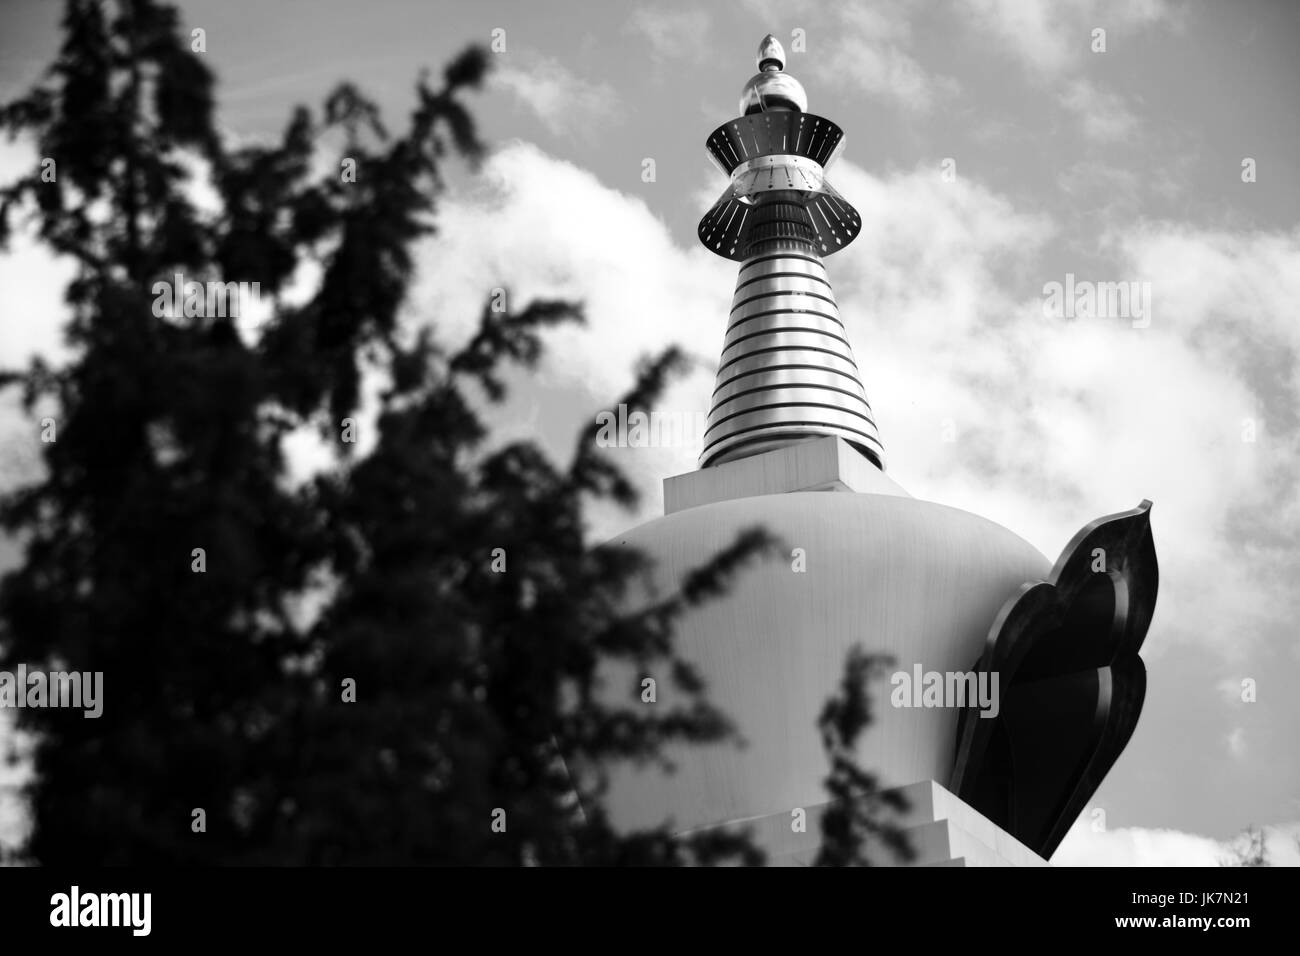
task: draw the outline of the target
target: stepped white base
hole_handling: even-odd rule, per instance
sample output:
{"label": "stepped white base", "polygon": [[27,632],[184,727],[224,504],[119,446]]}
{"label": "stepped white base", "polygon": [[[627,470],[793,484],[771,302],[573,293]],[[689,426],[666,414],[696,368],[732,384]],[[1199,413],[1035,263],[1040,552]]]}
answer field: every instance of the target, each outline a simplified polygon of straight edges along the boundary
{"label": "stepped white base", "polygon": [[[900,863],[885,847],[868,845],[867,858],[875,865],[985,867],[1008,866],[1051,866],[1048,862],[932,779],[896,789],[908,800],[909,808],[899,821],[908,837],[915,855],[909,863]],[[829,802],[802,808],[805,812],[805,827],[801,833],[795,830],[796,813],[789,811],[718,825],[725,828],[748,827],[755,841],[767,854],[769,866],[812,866],[821,843],[820,822]]]}

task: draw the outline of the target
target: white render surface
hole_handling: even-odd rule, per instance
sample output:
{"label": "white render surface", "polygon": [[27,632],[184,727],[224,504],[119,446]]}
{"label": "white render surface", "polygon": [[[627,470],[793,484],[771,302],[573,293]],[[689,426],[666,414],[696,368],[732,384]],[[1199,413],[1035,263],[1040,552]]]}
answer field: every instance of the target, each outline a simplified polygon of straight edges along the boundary
{"label": "white render surface", "polygon": [[[693,746],[669,751],[678,768],[673,775],[654,767],[618,769],[612,777],[608,805],[617,827],[651,826],[669,820],[682,830],[766,816],[824,803],[827,762],[816,727],[817,716],[840,681],[848,651],[854,645],[893,657],[893,670],[967,671],[975,664],[997,611],[1024,583],[1046,577],[1051,563],[1028,543],[997,524],[964,511],[907,497],[900,490],[892,493],[790,492],[717,500],[670,513],[615,538],[611,543],[635,546],[657,559],[651,583],[661,597],[675,589],[685,575],[731,543],[742,529],[760,525],[783,540],[782,555],[747,567],[729,593],[689,613],[677,630],[677,648],[706,678],[709,699],[732,718],[749,745]],[[872,685],[873,721],[860,740],[859,760],[888,786],[949,779],[954,754],[957,711],[951,708],[894,708],[887,676]],[[791,451],[816,456],[837,440],[766,452],[777,462],[738,461],[767,473],[813,467]],[[728,488],[694,491],[699,499],[736,491],[748,478],[733,480],[724,466],[695,473]],[[632,694],[638,680],[630,673],[610,674],[605,688],[611,695]],[[679,704],[667,673],[658,679],[657,708]],[[791,551],[802,548],[807,571],[793,571]],[[980,844],[989,835],[970,834]]]}
{"label": "white render surface", "polygon": [[802,491],[838,491],[907,496],[906,492],[864,456],[839,437],[821,437],[712,467],[664,479],[665,514],[670,514],[703,504],[744,497]]}

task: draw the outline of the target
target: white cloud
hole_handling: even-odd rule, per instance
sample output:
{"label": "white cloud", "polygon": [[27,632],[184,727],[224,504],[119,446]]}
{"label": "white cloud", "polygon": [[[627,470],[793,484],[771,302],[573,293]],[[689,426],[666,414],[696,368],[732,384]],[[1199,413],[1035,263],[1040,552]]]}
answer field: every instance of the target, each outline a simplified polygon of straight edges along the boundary
{"label": "white cloud", "polygon": [[[420,256],[428,266],[417,285],[412,315],[437,317],[439,334],[454,342],[471,334],[490,289],[507,286],[516,308],[539,296],[583,300],[589,323],[584,327],[562,327],[547,334],[548,348],[529,398],[540,398],[546,418],[568,414],[574,430],[584,423],[576,416],[609,406],[632,383],[636,361],[677,342],[700,358],[700,369],[665,395],[661,410],[705,414],[735,268],[701,248],[684,250],[675,243],[663,224],[642,201],[601,184],[590,172],[545,154],[532,145],[516,142],[496,151],[485,164],[476,189],[447,199],[440,210],[440,231]],[[678,448],[618,450],[622,463],[642,476],[648,507],[657,507],[662,477],[695,469],[699,445]],[[626,514],[601,527],[611,534],[628,524]]]}
{"label": "white cloud", "polygon": [[1092,32],[1096,27],[1107,30],[1107,51],[1120,37],[1150,25],[1171,20],[1173,14],[1165,0],[1063,0],[1050,4],[1026,2],[1022,0],[965,0],[964,6],[971,22],[977,27],[1003,41],[1011,52],[1030,72],[1041,76],[1061,73],[1075,66],[1086,56],[1099,55],[1092,52]]}
{"label": "white cloud", "polygon": [[[35,224],[25,221],[25,209],[10,213],[14,231],[4,252],[0,254],[0,369],[23,370],[37,355],[57,364],[68,353],[62,336],[62,324],[68,313],[63,294],[76,269],[70,258],[54,258],[37,237]],[[34,415],[21,409],[21,389],[11,386],[0,391],[0,493],[39,479],[42,472],[40,434],[43,411],[39,406]],[[29,142],[0,139],[0,181],[8,184],[35,166],[40,158]],[[0,564],[14,556],[8,552],[0,550]]]}
{"label": "white cloud", "polygon": [[[1113,45],[1125,43],[1140,29],[1160,23],[1175,25],[1177,20],[1164,0],[1069,0],[1052,4],[1027,3],[1022,0],[966,0],[964,6],[969,22],[978,33],[994,36],[1038,83],[1061,84],[1055,94],[1059,105],[1077,117],[1087,138],[1106,143],[1128,139],[1140,121],[1124,96],[1100,89],[1093,81],[1076,77],[1091,57],[1090,65],[1104,67]],[[1093,51],[1093,30],[1105,30],[1106,52]]]}
{"label": "white cloud", "polygon": [[1227,704],[1235,704],[1243,702],[1242,697],[1244,690],[1241,679],[1237,677],[1228,677],[1217,682],[1215,686]]}
{"label": "white cloud", "polygon": [[1245,756],[1247,747],[1246,740],[1246,732],[1244,727],[1234,727],[1231,732],[1227,735],[1226,740],[1228,749],[1232,756],[1239,759]]}
{"label": "white cloud", "polygon": [[1105,142],[1121,141],[1129,138],[1138,125],[1139,119],[1129,107],[1125,98],[1117,94],[1101,90],[1088,80],[1079,79],[1068,84],[1058,98],[1061,105],[1078,117],[1082,122],[1085,135],[1090,139]]}
{"label": "white cloud", "polygon": [[[1300,297],[1300,236],[1190,232],[1155,223],[1102,239],[1115,274],[1093,278],[1152,282],[1153,318],[1149,329],[1119,320],[1045,319],[1041,286],[1051,278],[1042,261],[1056,227],[966,178],[945,184],[931,167],[880,178],[845,162],[836,169],[835,184],[861,211],[868,226],[854,244],[827,263],[879,423],[891,474],[915,495],[971,510],[1013,529],[1053,558],[1083,523],[1150,498],[1163,582],[1149,651],[1173,640],[1200,642],[1230,657],[1285,626],[1300,610],[1300,598],[1286,585],[1300,536],[1300,499],[1286,476],[1300,471],[1300,422],[1283,411],[1300,407],[1300,377],[1282,366],[1270,379],[1252,361],[1247,343],[1300,346],[1300,334],[1289,320]],[[664,407],[687,412],[706,408],[736,267],[697,247],[681,248],[642,200],[606,187],[587,171],[516,143],[491,157],[476,191],[448,199],[421,295],[430,312],[468,331],[489,288],[508,284],[517,296],[560,295],[586,301],[590,326],[556,331],[537,388],[575,391],[600,407],[627,386],[635,359],[676,341],[710,366],[673,389]],[[638,452],[627,461],[642,472],[652,508],[660,478],[695,468],[695,448]],[[1242,443],[1241,418],[1262,403],[1265,440]],[[1267,513],[1266,533],[1248,544],[1245,523]],[[941,440],[947,420],[955,424],[957,441]]]}
{"label": "white cloud", "polygon": [[[891,474],[914,494],[979,513],[1022,534],[1052,559],[1083,523],[1151,497],[1163,584],[1149,651],[1171,640],[1198,642],[1238,659],[1255,640],[1282,633],[1300,609],[1293,581],[1300,533],[1300,495],[1292,478],[1300,469],[1300,370],[1286,356],[1300,353],[1300,328],[1292,321],[1300,295],[1300,230],[1286,234],[1196,230],[1150,222],[1100,240],[1115,262],[1109,279],[1151,282],[1154,318],[1146,330],[1116,321],[1044,319],[1041,288],[1053,275],[1041,263],[1056,226],[965,178],[945,184],[930,167],[881,178],[842,162],[834,182],[860,209],[868,226],[854,244],[827,263],[880,426]],[[468,335],[489,289],[507,284],[519,303],[537,295],[583,299],[590,324],[552,332],[547,358],[518,415],[553,417],[606,406],[629,385],[636,360],[677,342],[701,359],[701,368],[667,394],[662,409],[690,414],[706,410],[736,267],[700,248],[679,246],[643,200],[610,188],[580,168],[519,142],[496,151],[471,189],[445,199],[439,234],[421,254],[428,265],[413,312],[436,316],[444,335]],[[0,310],[29,320],[0,323],[7,360],[55,348],[66,268],[19,244],[0,263]],[[698,446],[626,451],[626,463],[641,474],[653,510],[662,477],[695,469]],[[1244,441],[1244,422],[1255,422],[1256,441]],[[941,440],[949,419],[957,441]]]}
{"label": "white cloud", "polygon": [[1070,59],[1070,41],[1059,27],[1059,22],[1052,14],[1061,8],[1035,3],[1021,3],[1014,0],[967,0],[967,6],[978,24],[1009,43],[1012,49],[1029,66],[1039,71],[1050,71]]}
{"label": "white cloud", "polygon": [[[1277,634],[1300,608],[1288,580],[1294,576],[1300,516],[1293,476],[1300,468],[1300,426],[1283,411],[1300,407],[1300,377],[1286,364],[1270,380],[1245,342],[1268,342],[1274,350],[1296,349],[1294,312],[1300,293],[1300,237],[1261,233],[1188,233],[1168,225],[1153,225],[1102,240],[1113,256],[1114,279],[1151,282],[1154,319],[1146,330],[1121,321],[1044,319],[1042,309],[1042,265],[1044,229],[977,186],[945,192],[926,171],[882,181],[847,168],[836,184],[862,207],[869,226],[853,247],[829,262],[895,474],[911,491],[983,514],[1023,534],[1052,558],[1085,520],[1151,499],[1163,580],[1152,648],[1170,637],[1202,641],[1227,654],[1238,654],[1263,634]],[[1243,443],[1241,419],[1258,405],[1260,388],[1266,389],[1267,439]],[[940,422],[954,420],[959,440],[940,443]]]}
{"label": "white cloud", "polygon": [[453,336],[471,332],[490,288],[508,285],[516,305],[536,296],[576,297],[586,301],[589,326],[556,331],[546,372],[553,382],[584,386],[595,396],[607,398],[626,388],[635,359],[675,341],[695,345],[708,354],[720,343],[734,269],[701,248],[684,250],[675,244],[662,222],[641,199],[603,185],[589,171],[546,154],[533,145],[516,141],[496,151],[486,162],[474,190],[445,200],[440,212],[440,233],[425,249],[421,259],[429,265],[416,292],[424,301],[437,297],[434,313]]}
{"label": "white cloud", "polygon": [[[802,80],[812,78],[823,88],[847,85],[874,98],[922,113],[930,110],[941,98],[957,95],[958,86],[954,78],[927,70],[912,54],[913,41],[912,20],[917,7],[894,0],[879,0],[870,4],[842,4],[834,7],[835,22],[832,29],[807,33],[807,55],[791,52],[788,35],[779,37],[791,58],[786,70]],[[797,0],[749,0],[748,5],[762,23],[814,22],[826,15],[825,5]]]}
{"label": "white cloud", "polygon": [[955,79],[930,73],[910,54],[912,34],[906,11],[898,4],[859,5],[839,8],[840,24],[834,36],[822,40],[826,47],[810,58],[810,74],[828,83],[847,82],[876,97],[896,101],[903,107],[920,112],[929,111],[938,99],[956,95],[958,88]]}
{"label": "white cloud", "polygon": [[[39,241],[34,222],[28,220],[29,208],[10,211],[10,222],[15,230],[5,251],[0,254],[0,350],[0,360],[6,368],[21,366],[38,354],[54,359],[63,354],[62,321],[68,312],[63,300],[66,287],[76,271],[71,259],[58,259],[51,256],[46,245]],[[0,183],[9,184],[37,167],[39,156],[33,144],[26,139],[12,140],[0,137]]]}
{"label": "white cloud", "polygon": [[534,112],[554,135],[594,136],[593,125],[617,120],[619,114],[619,99],[613,87],[607,83],[590,81],[576,74],[557,59],[538,55],[511,55],[512,59],[492,74],[489,82],[492,87],[509,92]]}
{"label": "white cloud", "polygon": [[[1223,841],[1170,829],[1125,828],[1096,832],[1092,830],[1085,813],[1072,827],[1050,862],[1056,866],[1101,866],[1214,867],[1235,859],[1235,850],[1242,845],[1240,838]],[[1300,852],[1297,848],[1295,837],[1300,830],[1300,823],[1263,828],[1268,861],[1276,866],[1300,866]]]}
{"label": "white cloud", "polygon": [[710,16],[705,10],[698,8],[670,9],[659,6],[645,6],[635,11],[628,22],[628,28],[644,37],[649,43],[650,52],[655,60],[662,61],[684,58],[700,60],[708,55],[708,32],[710,24]]}

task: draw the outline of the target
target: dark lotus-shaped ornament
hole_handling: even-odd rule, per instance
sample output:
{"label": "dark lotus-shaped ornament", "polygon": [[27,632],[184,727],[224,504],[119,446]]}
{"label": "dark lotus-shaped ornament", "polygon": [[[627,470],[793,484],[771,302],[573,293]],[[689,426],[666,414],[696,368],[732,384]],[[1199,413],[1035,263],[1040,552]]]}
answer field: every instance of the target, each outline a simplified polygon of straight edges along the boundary
{"label": "dark lotus-shaped ornament", "polygon": [[1004,604],[994,621],[975,673],[998,673],[1001,705],[995,718],[983,718],[977,705],[964,708],[958,723],[956,756],[950,790],[1043,857],[1050,857],[1122,751],[1136,725],[1145,694],[1145,669],[1138,653],[1152,618],[1158,586],[1158,568],[1149,519],[1151,502],[1143,501],[1137,508],[1095,520],[1081,530],[1067,546],[1046,581],[1027,583]]}

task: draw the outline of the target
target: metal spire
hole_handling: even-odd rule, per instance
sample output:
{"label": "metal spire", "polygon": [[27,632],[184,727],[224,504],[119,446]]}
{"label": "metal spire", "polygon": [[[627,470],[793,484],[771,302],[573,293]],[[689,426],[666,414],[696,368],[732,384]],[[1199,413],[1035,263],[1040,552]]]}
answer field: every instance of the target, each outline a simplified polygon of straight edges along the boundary
{"label": "metal spire", "polygon": [[819,436],[835,435],[847,441],[883,470],[883,449],[821,258],[849,244],[860,230],[860,215],[826,182],[825,171],[843,148],[843,133],[834,122],[807,112],[807,97],[800,83],[784,71],[785,55],[780,43],[770,34],[760,44],[757,60],[760,71],[743,87],[740,103],[741,115],[715,130],[706,143],[712,160],[731,177],[731,185],[699,223],[698,239],[715,254],[741,262],[701,456],[703,468]]}

